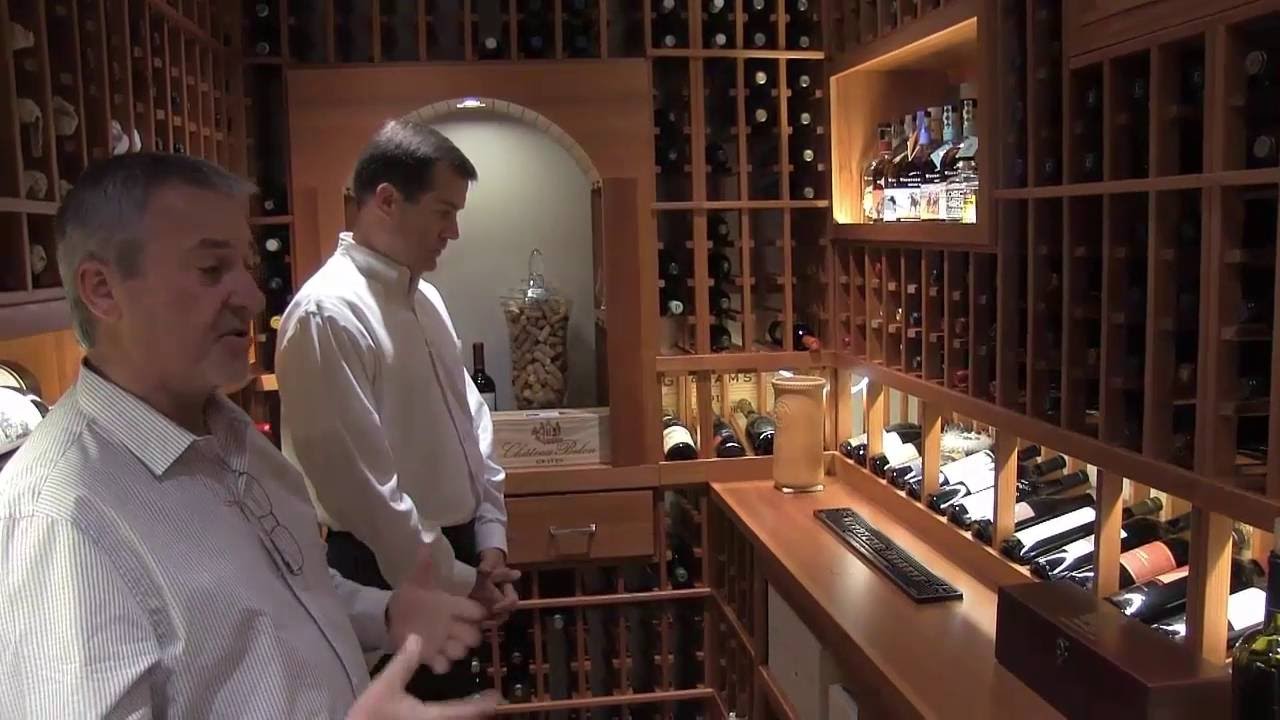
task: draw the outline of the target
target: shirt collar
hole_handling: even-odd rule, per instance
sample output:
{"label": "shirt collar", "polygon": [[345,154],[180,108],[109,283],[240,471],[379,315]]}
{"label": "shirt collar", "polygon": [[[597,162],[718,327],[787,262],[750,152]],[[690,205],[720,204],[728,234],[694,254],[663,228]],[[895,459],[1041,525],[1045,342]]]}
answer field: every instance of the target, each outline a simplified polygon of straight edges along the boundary
{"label": "shirt collar", "polygon": [[[81,363],[76,393],[79,403],[90,417],[113,439],[138,458],[158,480],[186,451],[192,444],[202,439],[174,422],[141,399],[100,374],[86,362]],[[219,435],[247,429],[247,421],[230,400],[215,392],[206,406],[206,417],[212,433]]]}
{"label": "shirt collar", "polygon": [[412,299],[417,289],[419,278],[413,276],[407,267],[357,242],[351,232],[341,232],[337,252],[347,256],[360,272],[365,277],[398,293],[408,299]]}

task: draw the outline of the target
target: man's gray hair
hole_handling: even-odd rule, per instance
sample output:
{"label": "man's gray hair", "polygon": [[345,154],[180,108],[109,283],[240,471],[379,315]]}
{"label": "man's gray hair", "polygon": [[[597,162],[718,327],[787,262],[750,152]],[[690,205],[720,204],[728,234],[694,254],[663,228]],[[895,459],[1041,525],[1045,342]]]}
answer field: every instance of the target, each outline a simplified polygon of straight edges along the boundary
{"label": "man's gray hair", "polygon": [[77,287],[76,275],[80,264],[91,259],[105,263],[126,278],[135,277],[140,270],[144,245],[140,227],[152,197],[162,189],[176,185],[246,198],[256,192],[254,184],[202,159],[179,154],[145,152],[116,156],[88,167],[64,199],[57,215],[55,229],[58,267],[70,309],[74,333],[84,349],[92,349],[94,341],[94,320]]}

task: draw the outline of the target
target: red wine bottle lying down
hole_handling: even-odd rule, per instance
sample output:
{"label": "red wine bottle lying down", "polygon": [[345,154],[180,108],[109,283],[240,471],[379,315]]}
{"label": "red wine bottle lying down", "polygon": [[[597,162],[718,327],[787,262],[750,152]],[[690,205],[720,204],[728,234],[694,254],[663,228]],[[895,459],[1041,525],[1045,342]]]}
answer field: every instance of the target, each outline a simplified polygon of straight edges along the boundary
{"label": "red wine bottle lying down", "polygon": [[[948,490],[938,504],[946,506],[956,499],[994,485],[995,456],[991,450],[985,449],[943,464],[939,469],[939,492],[953,485],[962,485],[963,489]],[[889,483],[904,490],[914,499],[921,499],[922,464],[918,459],[906,465],[890,470]],[[1029,464],[1025,462],[1039,456],[1040,446],[1030,445],[1019,450],[1018,456],[1020,472],[1024,468],[1034,467],[1041,463]],[[977,474],[987,467],[988,478],[984,479]],[[1044,467],[1054,468],[1056,463],[1050,462]]]}
{"label": "red wine bottle lying down", "polygon": [[[1184,611],[1189,587],[1189,566],[1183,566],[1152,579],[1117,592],[1105,599],[1127,615],[1148,624],[1169,618]],[[1230,593],[1234,593],[1253,585],[1262,574],[1262,568],[1256,561],[1233,558],[1230,581]]]}
{"label": "red wine bottle lying down", "polygon": [[[1021,564],[1027,564],[1074,541],[1092,534],[1097,514],[1095,506],[1089,505],[1036,523],[1015,532],[1003,541],[1000,549],[1003,555]],[[1163,506],[1163,502],[1157,497],[1151,497],[1123,509],[1122,515],[1125,520],[1138,515],[1155,515]]]}
{"label": "red wine bottle lying down", "polygon": [[[1228,624],[1227,647],[1231,648],[1248,632],[1261,626],[1264,620],[1266,605],[1266,591],[1257,587],[1248,587],[1230,595],[1227,604],[1227,620]],[[1184,612],[1152,625],[1156,630],[1177,640],[1183,640],[1187,634],[1187,618]]]}
{"label": "red wine bottle lying down", "polygon": [[[1079,578],[1073,574],[1091,568],[1095,561],[1095,534],[1090,534],[1032,562],[1029,568],[1033,575],[1050,580],[1072,575],[1073,581]],[[1190,516],[1189,512],[1165,523],[1153,517],[1139,516],[1122,523],[1120,530],[1120,552],[1131,551],[1163,537],[1183,532],[1189,528]],[[1080,575],[1087,581],[1091,581],[1094,573],[1088,572],[1087,577]],[[1176,561],[1173,567],[1184,564]]]}
{"label": "red wine bottle lying down", "polygon": [[[947,513],[951,522],[967,530],[974,522],[981,520],[989,520],[994,516],[995,496],[995,487],[991,488],[963,497],[951,505]],[[1032,499],[1056,495],[1088,483],[1089,478],[1086,470],[1080,470],[1054,479],[1041,482],[1031,481],[1018,483],[1016,494],[1016,502],[1024,502]]]}
{"label": "red wine bottle lying down", "polygon": [[[1095,501],[1091,491],[1077,495],[1054,497],[1033,498],[1016,504],[1014,508],[1014,533],[1049,518],[1056,517],[1080,508],[1094,505]],[[992,519],[975,520],[970,527],[971,534],[982,543],[991,545],[994,531],[994,523]]]}

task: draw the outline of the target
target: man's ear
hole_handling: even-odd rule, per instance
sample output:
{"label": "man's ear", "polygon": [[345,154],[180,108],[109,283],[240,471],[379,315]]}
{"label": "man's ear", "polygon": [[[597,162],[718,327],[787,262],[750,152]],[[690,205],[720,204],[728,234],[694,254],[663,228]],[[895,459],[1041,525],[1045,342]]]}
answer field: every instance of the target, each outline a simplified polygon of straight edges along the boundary
{"label": "man's ear", "polygon": [[376,187],[370,202],[383,214],[390,217],[401,200],[399,192],[389,183],[381,183]]}
{"label": "man's ear", "polygon": [[98,260],[88,259],[81,263],[76,270],[75,283],[82,301],[99,321],[114,322],[119,320],[122,314],[117,295],[116,276],[106,264]]}

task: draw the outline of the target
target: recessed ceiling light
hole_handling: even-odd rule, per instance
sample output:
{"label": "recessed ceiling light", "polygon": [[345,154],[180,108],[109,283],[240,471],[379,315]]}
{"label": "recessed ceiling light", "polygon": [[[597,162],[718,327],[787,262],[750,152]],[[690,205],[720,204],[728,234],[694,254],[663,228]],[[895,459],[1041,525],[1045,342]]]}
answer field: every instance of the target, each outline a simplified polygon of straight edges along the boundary
{"label": "recessed ceiling light", "polygon": [[470,97],[462,100],[455,105],[459,109],[473,109],[486,107],[486,104],[478,98]]}

